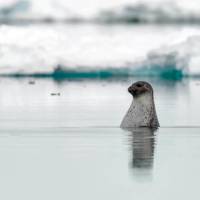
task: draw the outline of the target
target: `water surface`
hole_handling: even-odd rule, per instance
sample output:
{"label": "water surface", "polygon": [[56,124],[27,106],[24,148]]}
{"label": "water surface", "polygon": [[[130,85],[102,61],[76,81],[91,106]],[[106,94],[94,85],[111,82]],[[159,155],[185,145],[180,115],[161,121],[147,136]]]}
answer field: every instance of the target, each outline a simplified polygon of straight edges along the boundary
{"label": "water surface", "polygon": [[[1,189],[0,198],[5,199],[70,199],[74,200],[83,199],[136,199],[140,200],[153,199],[179,199],[198,198],[199,194],[198,186],[200,161],[199,157],[200,141],[199,114],[198,109],[199,103],[198,98],[199,84],[197,80],[185,80],[181,82],[162,81],[149,78],[155,89],[155,97],[157,110],[161,126],[157,131],[146,129],[134,129],[127,131],[119,128],[119,124],[131,101],[131,97],[127,92],[127,88],[134,80],[115,80],[105,81],[101,80],[91,81],[72,81],[56,82],[50,79],[36,79],[34,84],[29,84],[30,79],[1,79],[0,84],[1,95],[0,104],[0,161],[0,185]],[[61,94],[52,96],[51,93],[59,93]]]}

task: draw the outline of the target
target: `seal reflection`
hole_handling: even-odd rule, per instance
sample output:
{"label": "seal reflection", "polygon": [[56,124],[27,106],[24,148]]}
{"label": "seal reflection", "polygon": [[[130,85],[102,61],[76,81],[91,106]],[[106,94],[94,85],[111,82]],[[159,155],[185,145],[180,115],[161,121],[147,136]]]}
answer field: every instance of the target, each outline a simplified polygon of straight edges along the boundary
{"label": "seal reflection", "polygon": [[157,130],[150,128],[145,128],[131,128],[125,129],[130,132],[130,138],[131,142],[132,154],[131,167],[134,169],[152,169],[153,165],[154,158],[155,140],[155,131]]}
{"label": "seal reflection", "polygon": [[152,168],[153,166],[154,153],[155,143],[154,130],[149,128],[137,128],[139,129],[132,130],[132,153],[132,167],[135,168]]}

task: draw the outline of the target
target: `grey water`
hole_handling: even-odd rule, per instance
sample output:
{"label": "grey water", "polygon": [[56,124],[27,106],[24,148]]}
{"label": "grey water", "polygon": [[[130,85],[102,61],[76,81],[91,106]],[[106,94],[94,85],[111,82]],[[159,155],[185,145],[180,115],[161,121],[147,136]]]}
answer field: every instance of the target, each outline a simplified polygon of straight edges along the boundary
{"label": "grey water", "polygon": [[139,78],[98,80],[75,80],[55,81],[51,79],[11,79],[1,78],[0,83],[1,94],[0,103],[0,175],[1,199],[39,199],[69,199],[73,200],[84,199],[135,199],[140,200],[153,199],[183,199],[196,198],[200,197],[198,187],[200,172],[200,126],[199,100],[200,82],[196,79],[185,79],[181,81],[173,81],[148,78],[142,79],[150,82],[154,88],[156,107],[161,126],[157,131],[143,129],[121,130],[119,125],[132,100],[127,91],[127,87]]}

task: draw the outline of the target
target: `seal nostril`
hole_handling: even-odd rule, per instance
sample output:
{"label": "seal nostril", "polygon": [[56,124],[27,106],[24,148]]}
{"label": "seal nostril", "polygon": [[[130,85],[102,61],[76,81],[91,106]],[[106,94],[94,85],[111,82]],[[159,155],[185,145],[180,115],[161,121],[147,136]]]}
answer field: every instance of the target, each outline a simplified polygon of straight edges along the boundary
{"label": "seal nostril", "polygon": [[128,88],[128,92],[132,94],[133,95],[135,95],[137,91],[137,88],[131,86],[131,87]]}

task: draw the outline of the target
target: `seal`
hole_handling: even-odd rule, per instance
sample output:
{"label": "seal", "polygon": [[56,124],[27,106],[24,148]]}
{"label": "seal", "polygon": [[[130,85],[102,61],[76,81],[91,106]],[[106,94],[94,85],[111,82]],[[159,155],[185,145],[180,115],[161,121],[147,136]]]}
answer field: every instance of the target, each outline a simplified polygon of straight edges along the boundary
{"label": "seal", "polygon": [[121,125],[119,126],[122,128],[144,127],[157,128],[159,127],[159,124],[156,112],[154,101],[153,90],[152,86],[148,83],[143,81],[138,81],[130,86],[127,91],[133,96],[133,100],[131,105],[125,116],[122,121]]}

